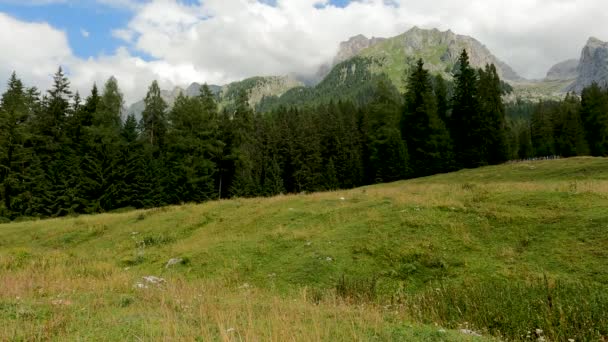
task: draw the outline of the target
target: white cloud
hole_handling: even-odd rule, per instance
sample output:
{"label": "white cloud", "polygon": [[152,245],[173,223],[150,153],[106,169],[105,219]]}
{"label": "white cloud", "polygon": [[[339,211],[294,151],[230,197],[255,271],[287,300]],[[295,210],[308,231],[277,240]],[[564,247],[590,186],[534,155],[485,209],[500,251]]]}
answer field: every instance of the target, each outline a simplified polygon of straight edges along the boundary
{"label": "white cloud", "polygon": [[[26,23],[0,13],[0,80],[5,79],[14,68],[28,83],[44,87],[50,82],[50,76],[60,63],[68,68],[74,86],[86,93],[94,81],[101,85],[110,75],[115,75],[129,102],[143,96],[152,79],[158,79],[165,88],[192,82],[222,83],[256,75],[284,74],[294,72],[311,73],[334,56],[339,42],[360,33],[370,36],[394,36],[416,25],[428,28],[434,27],[476,37],[500,58],[510,64],[522,75],[528,77],[542,77],[551,65],[565,59],[576,58],[589,35],[608,40],[608,13],[603,0],[455,0],[420,1],[416,0],[358,0],[343,8],[331,6],[327,0],[276,0],[273,5],[257,0],[205,0],[197,2],[179,0],[95,0],[99,3],[133,11],[133,16],[128,25],[114,29],[111,35],[122,40],[126,46],[109,55],[94,56],[85,60],[77,58],[72,54],[65,33],[43,23]],[[152,57],[156,61],[147,61],[128,52],[136,50]],[[31,3],[62,0],[32,0]]]}
{"label": "white cloud", "polygon": [[84,97],[88,94],[94,82],[102,86],[111,75],[117,77],[121,88],[125,95],[127,103],[132,102],[142,97],[145,93],[149,84],[155,79],[159,80],[162,86],[169,88],[177,84],[187,84],[193,76],[199,79],[210,78],[214,76],[198,70],[190,65],[169,64],[163,61],[149,62],[137,57],[133,57],[126,48],[119,48],[113,55],[103,55],[86,59],[75,57],[70,48],[66,33],[56,29],[45,23],[30,23],[21,21],[0,12],[0,15],[0,62],[0,90],[5,89],[5,83],[11,73],[15,70],[19,77],[29,86],[35,86],[44,91],[51,85],[53,75],[60,65],[67,71],[73,90],[78,90]]}
{"label": "white cloud", "polygon": [[529,77],[542,77],[551,65],[562,60],[578,56],[582,47],[589,36],[594,35],[608,39],[608,13],[603,0],[515,0],[508,2],[500,0],[439,0],[429,1],[407,0],[364,0],[353,2],[345,8],[334,7],[324,0],[277,0],[275,6],[253,0],[205,0],[193,5],[167,0],[154,0],[142,6],[126,29],[133,40],[135,48],[170,63],[189,63],[206,70],[211,70],[227,79],[235,79],[258,74],[282,74],[296,71],[311,72],[321,63],[331,59],[339,42],[360,33],[370,36],[393,36],[403,32],[414,25],[430,28],[434,27],[476,37],[490,48],[497,56],[510,64],[523,75]]}
{"label": "white cloud", "polygon": [[0,13],[0,52],[0,82],[4,82],[13,71],[17,72],[27,84],[35,85],[41,88],[46,88],[50,83],[50,77],[59,65],[69,63],[72,59],[72,53],[65,33],[54,28],[45,23],[26,23]]}
{"label": "white cloud", "polygon": [[89,38],[90,34],[90,32],[86,30],[81,28],[80,31],[81,35],[85,38]]}

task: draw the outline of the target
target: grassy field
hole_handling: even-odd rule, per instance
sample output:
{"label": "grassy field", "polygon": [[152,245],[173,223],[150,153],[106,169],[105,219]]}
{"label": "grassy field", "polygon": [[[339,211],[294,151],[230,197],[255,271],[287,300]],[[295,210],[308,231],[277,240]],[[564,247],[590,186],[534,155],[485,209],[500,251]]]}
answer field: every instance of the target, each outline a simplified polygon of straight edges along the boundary
{"label": "grassy field", "polygon": [[[578,158],[510,164],[346,191],[256,199],[240,199],[129,212],[4,224],[0,226],[0,340],[63,340],[308,341],[321,340],[344,341],[443,341],[536,340],[541,336],[547,341],[607,341],[608,333],[608,159]],[[159,284],[142,279],[148,275],[164,279]]]}

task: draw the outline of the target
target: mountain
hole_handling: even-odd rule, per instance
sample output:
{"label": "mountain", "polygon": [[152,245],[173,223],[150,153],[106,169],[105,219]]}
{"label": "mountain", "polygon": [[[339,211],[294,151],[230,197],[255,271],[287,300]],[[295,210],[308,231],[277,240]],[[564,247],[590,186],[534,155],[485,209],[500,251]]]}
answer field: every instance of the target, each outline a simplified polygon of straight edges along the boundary
{"label": "mountain", "polygon": [[380,80],[386,80],[390,85],[391,81],[385,74],[376,72],[378,69],[377,62],[370,58],[356,56],[334,66],[321,82],[314,86],[303,86],[292,88],[280,96],[265,96],[255,109],[261,112],[267,112],[281,107],[318,105],[340,100],[347,100],[361,105],[368,103],[376,86]]}
{"label": "mountain", "polygon": [[[223,86],[210,85],[211,91],[216,95],[220,108],[229,108],[233,105],[237,95],[242,90],[246,91],[248,95],[250,105],[254,107],[260,103],[264,97],[271,96],[279,96],[292,88],[304,86],[304,84],[292,76],[267,76],[265,77],[252,77],[238,82],[234,82]],[[201,84],[197,83],[193,83],[185,89],[176,86],[172,91],[162,90],[161,96],[171,108],[181,92],[186,96],[190,97],[197,96],[200,90]],[[139,118],[145,107],[144,99],[130,106],[127,110],[127,114],[134,114]]]}
{"label": "mountain", "polygon": [[[176,87],[171,91],[165,90],[161,90],[161,96],[168,105],[171,108],[180,93],[190,97],[198,95],[200,91],[201,84],[195,82],[193,83],[185,89],[180,87]],[[141,118],[141,113],[145,110],[145,103],[143,99],[127,107],[126,114],[129,115],[134,114],[137,118]],[[222,89],[222,87],[215,85],[209,85],[212,92],[218,97]]]}
{"label": "mountain", "polygon": [[422,58],[425,62],[425,67],[435,74],[440,74],[448,79],[452,79],[452,72],[463,49],[467,50],[472,66],[481,68],[488,64],[494,64],[503,79],[513,82],[526,81],[508,65],[492,54],[482,43],[471,37],[456,34],[451,31],[440,31],[436,29],[423,29],[415,27],[402,34],[391,38],[368,38],[362,35],[355,36],[344,42],[340,43],[338,51],[331,64],[322,65],[317,75],[324,76],[322,81],[314,87],[300,87],[292,89],[280,97],[266,97],[257,108],[262,111],[269,110],[282,106],[325,103],[334,100],[346,99],[363,104],[379,79],[386,78],[399,90],[404,91],[404,76],[417,59]]}
{"label": "mountain", "polygon": [[547,73],[545,80],[550,81],[555,81],[572,80],[576,79],[579,75],[578,70],[579,64],[579,60],[574,59],[570,59],[559,63],[550,68],[550,69]]}
{"label": "mountain", "polygon": [[425,67],[435,74],[441,74],[449,78],[463,49],[467,50],[472,66],[481,68],[488,64],[495,64],[501,77],[506,80],[513,81],[524,80],[512,68],[493,55],[485,46],[472,37],[456,34],[451,31],[440,31],[436,29],[423,29],[415,27],[400,35],[381,41],[360,52],[360,56],[373,58],[382,64],[382,68],[398,87],[402,88],[403,75],[412,62],[420,58],[425,61]]}
{"label": "mountain", "polygon": [[608,42],[604,42],[591,36],[583,49],[577,70],[578,76],[573,84],[567,89],[570,91],[574,91],[579,93],[586,87],[595,82],[601,85],[608,85]]}

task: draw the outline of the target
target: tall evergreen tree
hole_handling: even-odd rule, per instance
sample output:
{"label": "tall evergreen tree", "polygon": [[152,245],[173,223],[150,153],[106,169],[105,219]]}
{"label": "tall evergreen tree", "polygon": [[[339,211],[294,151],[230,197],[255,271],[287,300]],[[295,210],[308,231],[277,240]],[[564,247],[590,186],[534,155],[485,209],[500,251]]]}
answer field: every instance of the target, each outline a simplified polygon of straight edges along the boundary
{"label": "tall evergreen tree", "polygon": [[437,103],[437,113],[440,119],[445,123],[449,122],[448,121],[449,101],[448,86],[444,78],[439,74],[434,77],[433,88],[435,95]]}
{"label": "tall evergreen tree", "polygon": [[[14,72],[8,82],[7,90],[2,96],[0,102],[0,196],[6,210],[6,216],[13,216],[13,199],[21,191],[20,186],[24,176],[24,166],[29,162],[29,158],[26,144],[28,139],[28,134],[26,124],[30,118],[30,114],[28,110],[25,90],[21,80],[20,81]],[[2,210],[0,210],[0,216],[3,216]]]}
{"label": "tall evergreen tree", "polygon": [[550,102],[540,102],[533,113],[531,120],[531,138],[534,149],[534,156],[541,157],[555,155],[555,149],[553,126],[553,117],[552,113],[558,105]]}
{"label": "tall evergreen tree", "polygon": [[254,113],[249,104],[247,93],[242,89],[237,96],[235,107],[232,118],[233,139],[232,142],[231,157],[234,162],[233,176],[230,182],[230,194],[234,196],[244,196],[249,197],[255,195],[259,190],[259,175],[256,163],[259,159],[259,153],[257,137],[255,133],[255,120]]}
{"label": "tall evergreen tree", "polygon": [[167,122],[166,113],[168,106],[161,96],[160,88],[157,81],[153,81],[148,91],[144,101],[145,103],[145,108],[142,114],[142,121],[141,125],[143,129],[143,134],[149,144],[155,147],[162,147],[167,129]]}
{"label": "tall evergreen tree", "polygon": [[480,135],[478,141],[485,141],[485,161],[489,164],[499,164],[509,160],[509,151],[507,137],[507,130],[505,116],[505,108],[502,99],[503,87],[495,66],[493,65],[486,65],[485,70],[479,70],[479,83],[478,87],[479,103],[478,117],[480,125],[478,134]]}
{"label": "tall evergreen tree", "polygon": [[608,156],[608,90],[604,90],[596,83],[594,83],[582,91],[581,98],[581,110],[580,114],[586,133],[586,137],[589,144],[591,154],[595,156]]}
{"label": "tall evergreen tree", "polygon": [[405,95],[405,104],[401,122],[401,134],[408,147],[412,176],[425,176],[450,170],[453,164],[452,144],[449,134],[443,122],[437,114],[437,104],[430,75],[424,68],[424,64],[421,58],[408,78],[408,86]]}
{"label": "tall evergreen tree", "polygon": [[484,124],[479,108],[478,93],[478,73],[470,66],[468,53],[464,49],[458,61],[458,69],[454,76],[455,86],[454,93],[452,99],[452,113],[450,121],[450,129],[451,135],[454,141],[456,161],[460,167],[476,167],[486,164],[485,156],[487,155],[486,145],[483,128]]}
{"label": "tall evergreen tree", "polygon": [[212,121],[216,114],[207,112],[210,108],[204,108],[201,99],[197,97],[189,98],[180,94],[176,100],[174,106],[169,115],[170,126],[168,136],[168,158],[171,170],[168,182],[170,186],[165,188],[173,194],[173,202],[198,202],[210,199],[215,197],[215,186],[214,175],[216,171],[216,165],[211,159],[212,155],[208,152],[214,149],[217,142],[213,140],[212,130],[217,126],[217,122]]}
{"label": "tall evergreen tree", "polygon": [[368,152],[366,163],[370,163],[367,178],[370,183],[389,182],[404,179],[410,172],[408,161],[409,161],[406,143],[402,140],[400,130],[399,132],[400,104],[396,90],[391,88],[385,81],[380,81],[378,85],[374,99],[365,110],[367,114],[364,125],[367,138]]}
{"label": "tall evergreen tree", "polygon": [[564,100],[557,109],[554,120],[554,126],[555,148],[556,154],[566,157],[580,156],[589,154],[589,149],[585,137],[585,133],[580,116],[581,104],[578,98],[574,95],[568,94]]}
{"label": "tall evergreen tree", "polygon": [[[95,212],[112,210],[118,208],[117,195],[125,184],[122,176],[124,165],[121,158],[122,141],[121,136],[121,116],[124,104],[117,80],[111,76],[105,84],[104,89],[92,118],[92,126],[86,127],[86,147],[84,156],[81,162],[81,179],[79,185],[81,189],[83,210],[87,212]],[[92,99],[96,94],[91,94]]]}

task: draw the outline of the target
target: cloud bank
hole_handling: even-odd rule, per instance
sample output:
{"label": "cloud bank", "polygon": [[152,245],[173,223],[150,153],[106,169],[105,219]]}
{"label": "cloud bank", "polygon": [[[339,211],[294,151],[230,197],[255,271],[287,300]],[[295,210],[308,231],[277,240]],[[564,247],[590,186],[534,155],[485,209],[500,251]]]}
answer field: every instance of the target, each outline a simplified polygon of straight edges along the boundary
{"label": "cloud bank", "polygon": [[75,57],[70,48],[66,33],[47,24],[23,22],[0,12],[0,52],[0,78],[5,80],[13,69],[28,83],[44,88],[50,83],[50,76],[60,64],[65,66],[75,87],[86,94],[94,81],[101,85],[111,75],[116,76],[128,102],[133,101],[143,96],[149,83],[157,78],[165,89],[194,82],[224,83],[256,75],[274,75],[292,73],[313,73],[319,65],[332,59],[339,42],[360,33],[369,36],[389,37],[403,32],[415,25],[427,28],[452,29],[455,33],[474,36],[524,77],[542,78],[551,65],[569,58],[576,58],[589,35],[608,40],[608,14],[604,0],[453,0],[416,1],[412,0],[354,0],[344,7],[337,7],[324,0],[205,0],[199,1],[155,0],[146,1],[126,0],[97,0],[105,4],[132,11],[132,18],[126,26],[115,28],[111,34],[125,45],[113,53],[83,59]]}

